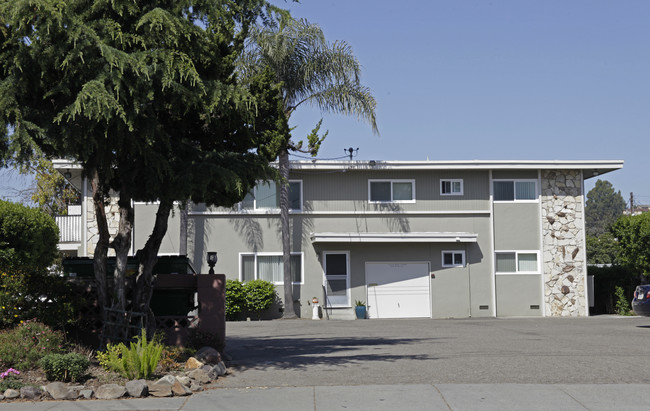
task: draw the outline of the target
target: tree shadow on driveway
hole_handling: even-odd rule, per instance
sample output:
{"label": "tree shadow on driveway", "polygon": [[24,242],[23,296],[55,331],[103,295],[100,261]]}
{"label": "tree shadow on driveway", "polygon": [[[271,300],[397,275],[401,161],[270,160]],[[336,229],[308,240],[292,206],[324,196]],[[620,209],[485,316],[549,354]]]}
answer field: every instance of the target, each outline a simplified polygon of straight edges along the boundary
{"label": "tree shadow on driveway", "polygon": [[394,362],[404,360],[434,360],[438,358],[424,353],[405,353],[405,346],[436,340],[429,338],[388,338],[366,337],[301,338],[270,337],[228,337],[226,353],[231,357],[228,365],[236,370],[256,369],[260,370],[269,368],[280,369],[301,369],[316,365],[328,365],[333,366],[357,364],[365,362]]}

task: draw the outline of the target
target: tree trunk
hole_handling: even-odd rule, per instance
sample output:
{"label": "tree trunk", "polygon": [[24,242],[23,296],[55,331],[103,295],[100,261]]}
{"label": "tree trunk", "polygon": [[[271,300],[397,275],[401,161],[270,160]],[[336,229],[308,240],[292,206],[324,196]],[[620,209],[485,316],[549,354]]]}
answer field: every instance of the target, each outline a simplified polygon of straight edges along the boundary
{"label": "tree trunk", "polygon": [[127,307],[126,288],[126,274],[129,252],[131,248],[131,239],[133,230],[134,214],[131,197],[126,195],[124,190],[121,190],[118,203],[120,215],[118,230],[112,245],[116,254],[116,263],[114,273],[114,294],[116,298],[114,302],[113,308],[122,311],[126,311]]}
{"label": "tree trunk", "polygon": [[174,203],[170,200],[161,200],[158,209],[153,230],[144,247],[138,251],[138,273],[136,279],[133,302],[134,310],[147,313],[146,321],[147,334],[151,335],[155,329],[155,318],[150,308],[150,303],[153,292],[153,269],[157,261],[157,256],[160,246],[168,227],[168,219]]}
{"label": "tree trunk", "polygon": [[283,255],[282,259],[283,263],[284,306],[283,319],[292,319],[297,317],[293,300],[293,290],[291,270],[290,257],[291,248],[290,237],[289,204],[289,155],[287,150],[283,150],[279,156],[279,169],[281,181],[280,184],[280,210],[281,232]]}
{"label": "tree trunk", "polygon": [[109,247],[110,237],[104,204],[105,197],[97,169],[93,167],[88,168],[92,192],[93,203],[98,232],[98,240],[95,247],[93,263],[97,292],[98,303],[100,311],[100,317],[103,318],[103,310],[108,304],[107,280],[106,275],[106,261]]}

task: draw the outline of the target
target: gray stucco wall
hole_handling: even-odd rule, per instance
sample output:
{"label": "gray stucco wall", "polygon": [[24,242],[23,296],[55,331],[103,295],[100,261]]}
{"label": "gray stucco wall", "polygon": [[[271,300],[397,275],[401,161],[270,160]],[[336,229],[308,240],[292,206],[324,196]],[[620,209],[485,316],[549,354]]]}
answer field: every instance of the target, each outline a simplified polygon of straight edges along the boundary
{"label": "gray stucco wall", "polygon": [[542,308],[541,275],[537,274],[503,274],[496,276],[497,316],[542,316]]}
{"label": "gray stucco wall", "polygon": [[540,209],[539,203],[494,203],[494,224],[495,250],[540,250]]}

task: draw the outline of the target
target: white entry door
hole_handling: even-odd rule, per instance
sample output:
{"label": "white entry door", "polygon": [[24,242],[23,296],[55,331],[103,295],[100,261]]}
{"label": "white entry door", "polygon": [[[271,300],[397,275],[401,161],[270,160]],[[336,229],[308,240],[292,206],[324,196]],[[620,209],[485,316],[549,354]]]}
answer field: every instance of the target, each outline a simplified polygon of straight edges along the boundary
{"label": "white entry door", "polygon": [[397,262],[388,263],[384,262],[367,262],[366,266],[367,300],[369,318],[402,318],[431,317],[429,263]]}

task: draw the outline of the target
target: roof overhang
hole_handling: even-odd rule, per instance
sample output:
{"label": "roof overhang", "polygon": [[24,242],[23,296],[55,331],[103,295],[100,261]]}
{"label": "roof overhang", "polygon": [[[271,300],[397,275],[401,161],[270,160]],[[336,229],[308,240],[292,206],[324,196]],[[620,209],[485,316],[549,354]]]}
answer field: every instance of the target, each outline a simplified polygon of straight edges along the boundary
{"label": "roof overhang", "polygon": [[420,232],[398,233],[370,233],[348,232],[324,232],[320,233],[310,233],[312,243],[413,243],[476,243],[478,238],[478,234],[463,232]]}
{"label": "roof overhang", "polygon": [[457,161],[381,161],[377,160],[363,161],[348,161],[308,160],[306,161],[291,161],[291,168],[295,170],[339,170],[343,171],[366,170],[582,170],[585,179],[621,169],[625,163],[621,160],[579,160],[575,161],[565,160],[479,160]]}

